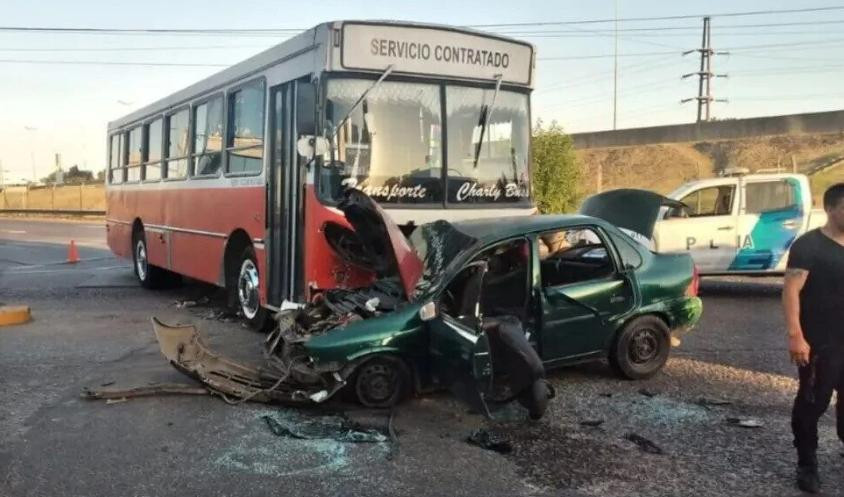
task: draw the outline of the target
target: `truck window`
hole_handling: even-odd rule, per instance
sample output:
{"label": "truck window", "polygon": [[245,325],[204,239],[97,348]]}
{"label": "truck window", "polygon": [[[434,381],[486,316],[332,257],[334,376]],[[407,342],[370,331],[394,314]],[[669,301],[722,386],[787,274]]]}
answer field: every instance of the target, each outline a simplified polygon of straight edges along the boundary
{"label": "truck window", "polygon": [[735,195],[735,186],[731,185],[721,185],[697,190],[687,195],[681,199],[682,203],[689,207],[689,215],[693,217],[716,216],[732,214],[732,208]]}
{"label": "truck window", "polygon": [[747,183],[745,188],[746,194],[746,213],[751,214],[755,214],[785,209],[794,207],[796,203],[794,190],[788,182],[783,180],[777,181]]}

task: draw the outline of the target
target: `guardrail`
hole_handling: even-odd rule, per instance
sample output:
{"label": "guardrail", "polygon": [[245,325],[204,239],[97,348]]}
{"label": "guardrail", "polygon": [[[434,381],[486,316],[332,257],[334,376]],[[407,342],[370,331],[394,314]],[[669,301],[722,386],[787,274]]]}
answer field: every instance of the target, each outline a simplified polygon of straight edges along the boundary
{"label": "guardrail", "polygon": [[15,214],[23,214],[28,213],[37,214],[60,215],[92,215],[105,216],[105,210],[69,210],[59,209],[55,210],[47,209],[0,209],[0,214],[6,213]]}
{"label": "guardrail", "polygon": [[0,211],[64,211],[71,212],[78,211],[85,212],[89,211],[100,212],[104,211],[106,207],[104,185],[100,183],[87,184],[8,186],[0,187]]}

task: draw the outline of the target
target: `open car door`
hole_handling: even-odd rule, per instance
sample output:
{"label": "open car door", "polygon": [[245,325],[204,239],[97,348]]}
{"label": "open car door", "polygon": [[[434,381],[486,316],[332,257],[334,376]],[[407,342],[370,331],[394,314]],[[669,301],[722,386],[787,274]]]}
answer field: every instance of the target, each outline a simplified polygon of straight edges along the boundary
{"label": "open car door", "polygon": [[532,420],[542,417],[553,392],[545,381],[542,361],[528,340],[518,319],[511,316],[484,318],[480,311],[480,297],[487,268],[485,261],[475,261],[466,266],[449,285],[437,305],[436,316],[427,322],[430,335],[431,373],[435,382],[445,387],[476,410],[489,415],[491,409],[516,399],[528,409]]}

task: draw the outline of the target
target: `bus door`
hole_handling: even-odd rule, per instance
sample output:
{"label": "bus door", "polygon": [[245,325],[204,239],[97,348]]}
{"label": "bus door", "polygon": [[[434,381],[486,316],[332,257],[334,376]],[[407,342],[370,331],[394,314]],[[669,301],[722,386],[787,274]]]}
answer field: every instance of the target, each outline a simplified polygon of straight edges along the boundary
{"label": "bus door", "polygon": [[304,200],[302,194],[303,163],[296,151],[297,137],[302,134],[314,134],[315,98],[315,86],[306,79],[282,84],[270,89],[271,114],[270,118],[272,147],[270,166],[268,173],[268,222],[269,256],[268,300],[270,305],[279,306],[283,300],[301,301],[304,294],[303,281],[303,212]]}

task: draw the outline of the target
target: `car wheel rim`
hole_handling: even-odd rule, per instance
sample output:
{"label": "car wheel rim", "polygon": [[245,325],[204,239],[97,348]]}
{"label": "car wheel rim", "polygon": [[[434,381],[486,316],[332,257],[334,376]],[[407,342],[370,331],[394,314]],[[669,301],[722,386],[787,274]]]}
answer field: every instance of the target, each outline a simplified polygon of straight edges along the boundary
{"label": "car wheel rim", "polygon": [[147,269],[148,265],[147,258],[147,254],[144,241],[143,240],[139,240],[136,245],[135,254],[135,264],[138,278],[142,281],[146,281]]}
{"label": "car wheel rim", "polygon": [[257,267],[251,259],[246,259],[242,263],[238,280],[238,297],[243,315],[248,319],[253,319],[257,314],[259,310],[259,283]]}
{"label": "car wheel rim", "polygon": [[392,397],[398,387],[398,375],[394,369],[384,364],[372,364],[365,367],[360,374],[360,393],[369,403],[381,403],[386,401]]}
{"label": "car wheel rim", "polygon": [[659,343],[659,339],[656,332],[650,329],[642,329],[635,333],[631,338],[630,342],[629,355],[631,362],[641,365],[649,362],[655,359],[659,353],[660,348]]}

